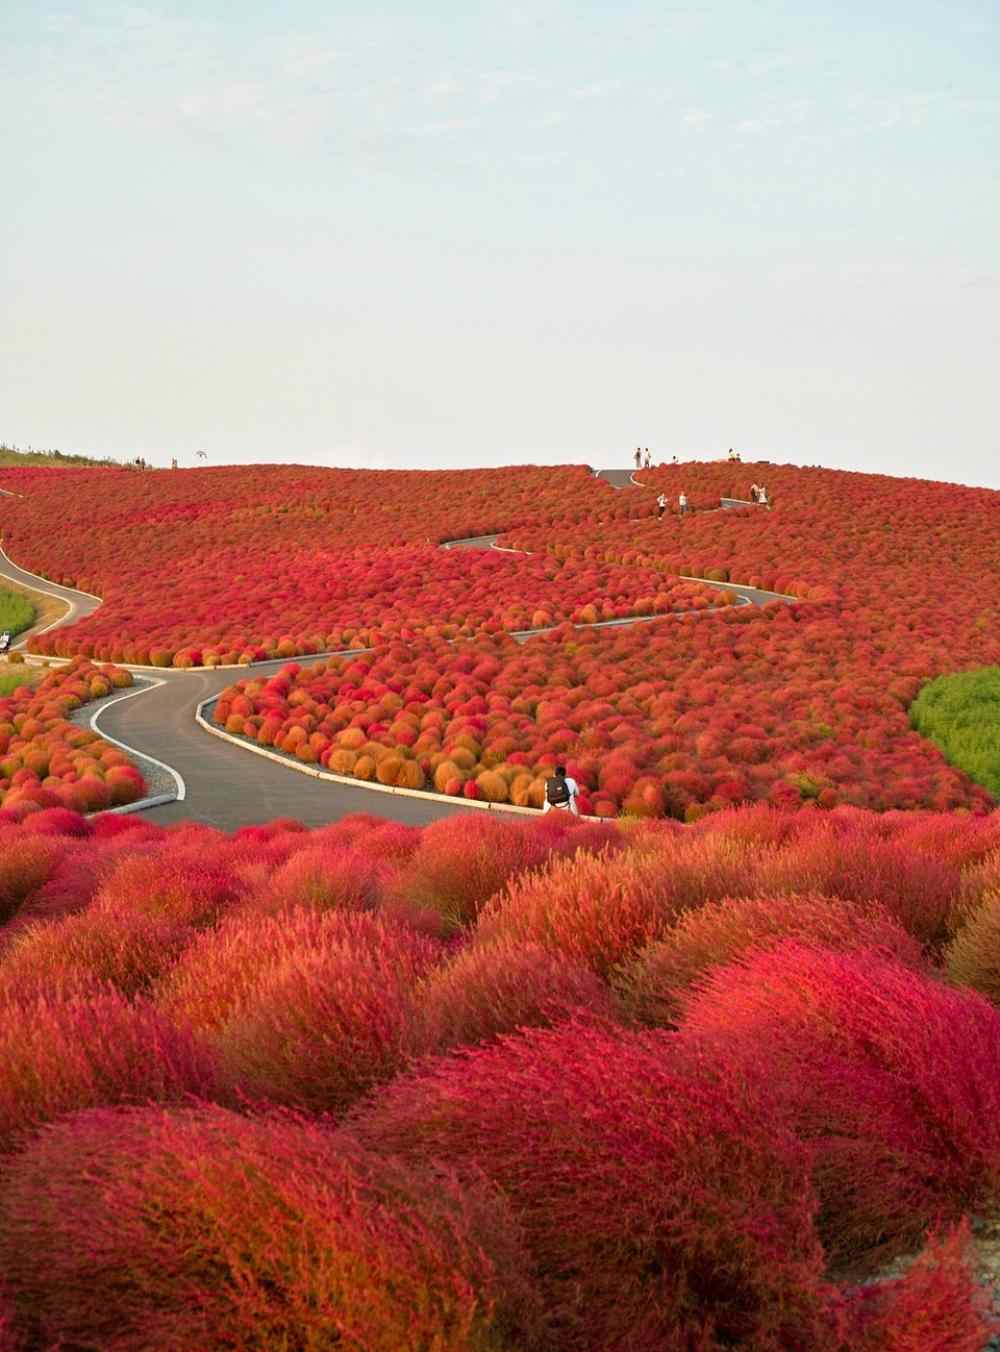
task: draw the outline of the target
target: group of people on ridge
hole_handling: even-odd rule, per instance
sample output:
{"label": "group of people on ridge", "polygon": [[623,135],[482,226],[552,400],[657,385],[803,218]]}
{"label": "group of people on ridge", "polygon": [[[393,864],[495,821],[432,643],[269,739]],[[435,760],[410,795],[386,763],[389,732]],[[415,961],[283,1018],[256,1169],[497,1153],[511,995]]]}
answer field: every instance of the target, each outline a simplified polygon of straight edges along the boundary
{"label": "group of people on ridge", "polygon": [[[637,447],[634,453],[635,469],[652,469],[652,460],[649,448],[642,449]],[[671,463],[675,465],[680,463],[678,457],[675,453],[672,458]]]}

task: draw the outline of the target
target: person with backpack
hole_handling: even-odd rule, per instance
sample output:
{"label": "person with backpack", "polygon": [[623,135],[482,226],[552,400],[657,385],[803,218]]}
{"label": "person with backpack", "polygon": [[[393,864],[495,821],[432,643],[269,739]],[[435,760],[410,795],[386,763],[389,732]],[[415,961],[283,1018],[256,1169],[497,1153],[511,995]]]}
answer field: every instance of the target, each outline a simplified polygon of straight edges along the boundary
{"label": "person with backpack", "polygon": [[657,516],[657,520],[662,520],[667,507],[667,499],[665,494],[661,493],[656,499],[656,503],[658,511]]}
{"label": "person with backpack", "polygon": [[567,777],[565,767],[557,764],[553,775],[546,780],[543,814],[555,808],[569,811],[574,815],[579,817],[579,810],[576,802],[579,792],[579,786],[573,778]]}

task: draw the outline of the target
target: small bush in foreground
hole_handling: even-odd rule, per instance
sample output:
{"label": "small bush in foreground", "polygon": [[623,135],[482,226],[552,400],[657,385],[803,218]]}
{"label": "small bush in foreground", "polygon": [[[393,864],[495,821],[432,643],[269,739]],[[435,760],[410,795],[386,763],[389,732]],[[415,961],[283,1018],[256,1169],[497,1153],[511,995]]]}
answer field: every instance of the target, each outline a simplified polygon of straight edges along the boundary
{"label": "small bush in foreground", "polygon": [[441,1157],[465,1171],[483,1170],[507,1192],[524,1229],[558,1332],[551,1346],[599,1352],[626,1347],[638,1352],[698,1346],[822,1346],[819,1279],[823,1260],[812,1226],[814,1206],[807,1153],[760,1099],[752,1101],[682,1074],[672,1064],[669,1036],[572,1023],[549,1030],[530,1030],[492,1046],[456,1054],[383,1088],[355,1117],[355,1126],[371,1149],[419,1159]]}
{"label": "small bush in foreground", "polygon": [[921,946],[876,904],[859,905],[823,896],[791,894],[777,897],[725,899],[685,913],[665,938],[651,945],[615,975],[615,983],[631,1016],[644,1023],[663,1026],[675,1023],[679,1017],[684,995],[708,969],[730,962],[748,949],[794,937],[838,949],[883,947],[904,962],[917,967],[921,960]]}
{"label": "small bush in foreground", "polygon": [[1000,889],[988,895],[958,932],[945,953],[945,969],[949,978],[957,985],[968,986],[978,991],[996,1004],[1000,1004]]}
{"label": "small bush in foreground", "polygon": [[669,875],[658,857],[638,857],[631,852],[610,856],[603,851],[596,855],[581,854],[569,859],[556,859],[547,868],[514,880],[506,891],[494,897],[482,911],[473,941],[478,948],[500,941],[521,944],[536,943],[589,967],[603,978],[619,963],[667,931],[673,918]]}
{"label": "small bush in foreground", "polygon": [[43,996],[96,993],[111,986],[127,998],[142,993],[180,954],[196,933],[191,927],[167,918],[149,917],[132,911],[115,912],[92,909],[46,924],[36,924],[20,933],[0,961],[0,1001],[16,1000],[22,1003]]}
{"label": "small bush in foreground", "polygon": [[408,978],[416,979],[440,954],[436,943],[372,915],[348,912],[320,912],[298,908],[273,916],[242,912],[225,918],[217,928],[200,935],[158,985],[155,994],[156,1003],[172,1017],[202,1033],[221,1028],[251,1008],[261,1009],[259,991],[277,973],[292,969],[298,961],[328,952],[367,950],[384,955],[386,961],[398,961]]}
{"label": "small bush in foreground", "polygon": [[100,1347],[105,1352],[133,1352],[138,1347],[177,1352],[270,1352],[274,1349],[341,1348],[358,1352],[466,1352],[537,1347],[539,1320],[517,1233],[505,1205],[481,1186],[458,1186],[448,1174],[414,1173],[394,1161],[373,1158],[348,1140],[296,1119],[251,1120],[214,1108],[172,1113],[155,1109],[87,1112],[47,1129],[13,1164],[0,1206],[0,1253],[20,1327],[46,1346]]}
{"label": "small bush in foreground", "polygon": [[928,1245],[902,1278],[881,1282],[855,1291],[850,1349],[859,1352],[981,1352],[1000,1324],[990,1313],[988,1291],[976,1282],[971,1269],[973,1254],[968,1224],[964,1223],[953,1230],[930,1238]]}
{"label": "small bush in foreground", "polygon": [[932,1223],[991,1210],[1000,1199],[1000,1014],[977,994],[952,990],[879,951],[837,952],[788,939],[774,948],[750,953],[729,966],[713,969],[686,999],[679,1040],[707,1074],[719,1057],[772,1096],[797,1133],[815,1142],[816,1180],[823,1200],[820,1231],[835,1262],[873,1261],[912,1248]]}
{"label": "small bush in foreground", "polygon": [[583,1009],[606,1019],[615,1018],[614,1004],[604,984],[586,967],[539,945],[498,942],[488,947],[466,949],[430,975],[417,992],[412,1043],[417,1052],[441,1052],[457,1046],[482,1042],[526,1026],[549,1026],[566,1018],[573,1011]]}
{"label": "small bush in foreground", "polygon": [[114,992],[102,995],[60,1001],[40,999],[31,1004],[6,1006],[0,1019],[0,1152],[11,1151],[32,1127],[79,1109],[104,1105],[183,1100],[191,1095],[208,1098],[221,1097],[221,1084],[210,1056],[195,1045],[193,1039],[148,1005],[131,1005]]}

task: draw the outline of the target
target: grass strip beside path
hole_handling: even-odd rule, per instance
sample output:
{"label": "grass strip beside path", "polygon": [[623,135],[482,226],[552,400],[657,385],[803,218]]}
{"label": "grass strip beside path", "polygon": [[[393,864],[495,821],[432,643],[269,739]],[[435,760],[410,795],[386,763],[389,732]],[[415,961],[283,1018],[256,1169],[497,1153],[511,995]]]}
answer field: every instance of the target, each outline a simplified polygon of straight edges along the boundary
{"label": "grass strip beside path", "polygon": [[16,635],[31,627],[37,620],[37,608],[30,598],[22,592],[0,588],[0,632],[7,630]]}

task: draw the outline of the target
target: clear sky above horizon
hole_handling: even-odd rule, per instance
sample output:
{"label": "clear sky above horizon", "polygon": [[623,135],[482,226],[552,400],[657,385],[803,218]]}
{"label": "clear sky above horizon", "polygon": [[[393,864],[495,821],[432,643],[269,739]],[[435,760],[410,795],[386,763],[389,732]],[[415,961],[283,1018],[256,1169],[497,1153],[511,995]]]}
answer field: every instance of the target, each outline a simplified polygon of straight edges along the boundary
{"label": "clear sky above horizon", "polygon": [[997,69],[1000,17],[994,0],[780,0],[594,4],[542,0],[419,8],[391,0],[374,13],[316,0],[125,4],[110,0],[9,0],[0,10],[3,209],[0,213],[0,440],[192,465],[198,448],[215,464],[248,460],[392,467],[447,467],[533,460],[625,464],[636,444],[666,455],[723,454],[728,446],[772,459],[1000,486],[1000,298]]}

